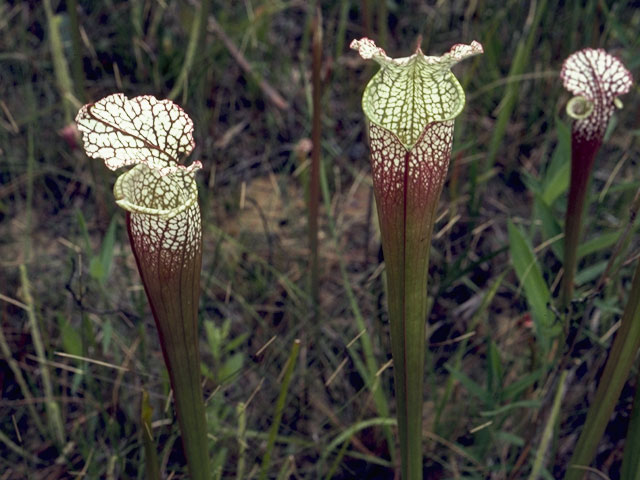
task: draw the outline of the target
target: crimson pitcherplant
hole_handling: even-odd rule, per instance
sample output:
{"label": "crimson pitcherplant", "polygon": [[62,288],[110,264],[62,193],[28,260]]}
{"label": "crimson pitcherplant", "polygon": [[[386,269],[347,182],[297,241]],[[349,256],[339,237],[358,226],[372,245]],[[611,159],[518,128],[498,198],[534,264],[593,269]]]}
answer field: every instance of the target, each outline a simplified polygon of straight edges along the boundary
{"label": "crimson pitcherplant", "polygon": [[358,50],[363,59],[374,59],[382,67],[365,88],[362,104],[368,123],[374,191],[380,224],[388,287],[388,304],[391,328],[391,339],[403,479],[408,480],[422,479],[422,417],[429,251],[437,204],[447,172],[452,146],[454,119],[463,109],[465,101],[464,91],[450,70],[453,65],[466,58],[483,52],[482,46],[475,41],[468,45],[457,44],[441,57],[425,56],[419,48],[409,57],[392,59],[369,38],[352,41],[351,48]]}
{"label": "crimson pitcherplant", "polygon": [[129,99],[122,94],[114,94],[82,107],[76,117],[76,122],[83,135],[84,148],[89,157],[103,159],[108,168],[113,170],[126,166],[135,165],[117,178],[114,189],[117,204],[126,210],[126,222],[131,246],[158,331],[163,354],[170,378],[183,445],[190,473],[193,479],[203,480],[209,476],[206,422],[201,386],[197,320],[202,250],[202,228],[194,173],[202,164],[194,161],[189,167],[181,164],[194,148],[193,123],[183,109],[169,100],[158,101],[154,96],[141,96]]}
{"label": "crimson pitcherplant", "polygon": [[564,87],[575,96],[568,102],[566,110],[569,116],[573,118],[571,148],[571,173],[569,194],[565,222],[564,276],[562,285],[561,300],[562,307],[568,307],[573,297],[574,279],[577,260],[577,249],[587,188],[595,157],[602,144],[607,126],[616,105],[621,105],[617,97],[628,92],[632,84],[632,76],[620,60],[601,49],[585,48],[569,56],[565,61],[560,74]]}

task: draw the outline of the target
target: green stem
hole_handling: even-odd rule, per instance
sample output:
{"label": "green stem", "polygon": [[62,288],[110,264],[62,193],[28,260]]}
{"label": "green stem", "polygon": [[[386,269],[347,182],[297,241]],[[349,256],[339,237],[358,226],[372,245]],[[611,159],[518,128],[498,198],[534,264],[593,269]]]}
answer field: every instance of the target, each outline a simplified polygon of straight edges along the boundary
{"label": "green stem", "polygon": [[[15,453],[29,462],[35,465],[40,465],[44,463],[40,459],[11,440],[4,432],[0,430],[0,444],[4,445],[6,448],[11,450]],[[7,457],[7,452],[3,456]],[[8,471],[11,472],[11,470]]]}
{"label": "green stem", "polygon": [[65,436],[62,418],[60,408],[54,397],[52,384],[44,345],[38,324],[34,308],[34,302],[31,293],[31,288],[26,267],[23,263],[20,267],[20,275],[24,302],[27,306],[27,312],[33,345],[40,364],[40,370],[42,378],[45,400],[45,408],[50,427],[56,443],[60,447],[64,446]]}
{"label": "green stem", "polygon": [[377,30],[377,42],[381,45],[387,45],[388,15],[388,7],[386,1],[381,1],[376,3],[377,9],[377,23],[378,21]]}
{"label": "green stem", "polygon": [[69,18],[72,44],[73,56],[71,64],[74,84],[75,88],[75,93],[79,100],[84,104],[86,100],[86,96],[84,84],[84,73],[82,61],[82,56],[79,25],[77,11],[77,0],[67,0],[67,11]]}
{"label": "green stem", "polygon": [[529,480],[537,480],[540,476],[546,454],[553,438],[553,433],[554,429],[557,424],[558,416],[560,412],[566,386],[565,384],[568,371],[564,370],[561,374],[558,383],[558,387],[554,398],[553,405],[543,432],[538,449],[536,453],[532,470],[529,476]]}
{"label": "green stem", "polygon": [[281,421],[287,394],[299,351],[300,347],[300,340],[296,339],[293,344],[285,369],[284,377],[276,404],[274,418],[270,428],[265,455],[264,454],[259,480],[265,480],[267,477],[267,473],[271,460],[271,455],[275,442],[277,434]]}
{"label": "green stem", "polygon": [[149,396],[147,391],[143,389],[141,403],[141,413],[140,418],[142,426],[142,437],[145,456],[145,467],[147,480],[160,480],[162,477],[160,473],[158,458],[156,448],[153,437],[151,422],[152,416],[152,408],[149,401]]}
{"label": "green stem", "polygon": [[236,472],[236,480],[243,480],[245,473],[245,462],[246,464],[245,456],[247,448],[246,435],[246,407],[245,403],[241,402],[237,405],[236,411],[238,418],[237,438],[238,446],[238,456]]}
{"label": "green stem", "polygon": [[13,356],[10,349],[3,332],[2,326],[0,324],[0,351],[4,359],[7,363],[13,374],[23,396],[25,401],[25,404],[38,431],[44,439],[46,437],[46,430],[35,407],[36,402],[22,373],[20,366]]}
{"label": "green stem", "polygon": [[621,480],[640,480],[640,373],[637,374],[636,381],[636,391],[633,404],[630,422],[625,440],[624,452],[621,470]]}
{"label": "green stem", "polygon": [[[396,420],[391,418],[383,417],[378,417],[356,422],[352,425],[348,427],[335,438],[323,449],[318,465],[322,467],[326,459],[337,447],[341,445],[341,451],[335,458],[325,477],[325,480],[331,480],[334,476],[340,462],[344,455],[343,450],[350,445],[350,439],[356,436],[357,432],[376,426],[380,426],[384,428],[388,428],[396,425]],[[392,466],[392,464],[382,459],[378,458],[379,465]],[[351,450],[350,455],[355,457],[355,452]]]}
{"label": "green stem", "polygon": [[59,15],[55,15],[51,4],[51,0],[44,0],[43,4],[46,16],[48,26],[49,44],[52,57],[55,76],[63,106],[63,117],[65,126],[71,122],[75,108],[71,101],[72,93],[72,83],[67,62],[64,53],[63,43],[59,29],[61,18]]}
{"label": "green stem", "polygon": [[[531,10],[522,29],[523,33],[515,51],[507,78],[515,77],[524,73],[529,64],[529,59],[539,33],[538,27],[546,10],[547,0],[541,0],[537,6],[535,2],[530,3],[530,9],[535,10],[535,14],[531,15]],[[498,117],[493,127],[493,132],[483,169],[488,172],[494,165],[496,158],[504,139],[505,133],[517,104],[520,82],[507,83],[504,96],[500,103]]]}
{"label": "green stem", "polygon": [[640,310],[638,306],[640,302],[640,262],[637,263],[628,302],[625,308],[621,321],[621,325],[615,339],[601,378],[593,403],[589,409],[583,430],[579,438],[565,476],[565,480],[580,480],[585,473],[579,466],[588,466],[591,462],[632,366],[640,345]]}
{"label": "green stem", "polygon": [[186,99],[188,90],[188,77],[191,70],[197,49],[202,47],[202,41],[203,35],[206,30],[207,18],[210,8],[211,0],[201,0],[200,6],[194,14],[193,20],[191,28],[189,41],[182,69],[177,79],[173,88],[167,97],[173,101],[183,91],[183,103],[186,103]]}

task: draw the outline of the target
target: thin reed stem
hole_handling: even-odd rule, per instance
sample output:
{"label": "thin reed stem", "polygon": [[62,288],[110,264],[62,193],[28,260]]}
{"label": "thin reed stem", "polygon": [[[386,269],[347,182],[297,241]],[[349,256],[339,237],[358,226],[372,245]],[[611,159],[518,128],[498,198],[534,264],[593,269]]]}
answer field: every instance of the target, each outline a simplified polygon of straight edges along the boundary
{"label": "thin reed stem", "polygon": [[143,390],[141,398],[141,410],[140,419],[142,427],[142,438],[145,455],[145,460],[146,480],[161,480],[161,476],[155,443],[153,437],[151,421],[152,417],[152,408],[149,399],[148,391]]}
{"label": "thin reed stem", "polygon": [[58,404],[54,399],[52,384],[47,361],[44,345],[38,324],[34,308],[34,302],[31,293],[31,288],[26,267],[24,264],[20,264],[20,271],[21,283],[24,303],[27,305],[27,313],[31,335],[35,351],[39,361],[39,366],[42,378],[45,400],[45,408],[50,428],[56,443],[61,448],[65,441],[65,436],[60,408]]}
{"label": "thin reed stem", "polygon": [[259,480],[266,480],[267,474],[271,461],[271,457],[278,431],[280,426],[285,405],[286,398],[300,348],[300,340],[295,339],[291,351],[284,369],[284,375],[278,398],[276,402],[275,409],[274,418],[270,428],[269,433],[266,450],[263,459]]}
{"label": "thin reed stem", "polygon": [[238,447],[238,456],[236,472],[236,480],[244,480],[245,476],[245,469],[246,459],[245,457],[247,448],[246,435],[246,405],[241,401],[237,406],[236,411],[238,419],[237,439]]}
{"label": "thin reed stem", "polygon": [[18,363],[13,357],[11,351],[7,342],[1,324],[0,327],[0,351],[12,372],[17,383],[24,398],[26,406],[37,429],[42,436],[46,438],[46,430],[34,405],[34,398],[22,373],[22,371]]}
{"label": "thin reed stem", "polygon": [[80,36],[80,31],[77,12],[78,7],[77,0],[67,0],[67,11],[69,18],[69,23],[71,34],[72,48],[73,54],[71,63],[75,95],[82,103],[86,102],[86,95],[84,83],[84,73],[82,61],[82,54]]}
{"label": "thin reed stem", "polygon": [[197,50],[202,47],[202,42],[207,24],[207,19],[211,4],[211,0],[201,0],[199,7],[194,13],[189,40],[182,68],[173,88],[167,98],[174,100],[182,91],[182,102],[186,103],[188,92],[188,78],[193,65]]}
{"label": "thin reed stem", "polygon": [[540,477],[547,451],[552,443],[553,433],[560,413],[566,387],[566,378],[569,371],[565,370],[561,373],[558,383],[558,387],[554,399],[551,411],[544,428],[538,449],[536,453],[534,463],[528,480],[536,480]]}
{"label": "thin reed stem", "polygon": [[636,377],[636,390],[634,398],[631,416],[625,439],[624,452],[621,469],[621,480],[640,480],[640,371]]}
{"label": "thin reed stem", "polygon": [[320,182],[321,124],[322,109],[321,102],[322,91],[321,78],[322,52],[322,20],[320,8],[317,8],[312,27],[313,34],[312,45],[312,100],[313,104],[312,121],[312,139],[311,166],[309,190],[309,207],[308,214],[310,259],[311,281],[311,296],[313,304],[315,321],[317,322],[319,314],[319,280],[318,223],[320,188]]}
{"label": "thin reed stem", "polygon": [[63,44],[59,29],[61,21],[60,16],[54,14],[50,0],[44,0],[43,4],[45,11],[48,26],[49,44],[53,62],[55,76],[63,106],[64,120],[65,125],[69,124],[72,120],[75,107],[72,101],[72,83],[67,62],[64,53]]}
{"label": "thin reed stem", "polygon": [[0,444],[2,444],[9,449],[31,463],[35,465],[39,465],[43,463],[34,455],[12,441],[5,433],[0,430]]}

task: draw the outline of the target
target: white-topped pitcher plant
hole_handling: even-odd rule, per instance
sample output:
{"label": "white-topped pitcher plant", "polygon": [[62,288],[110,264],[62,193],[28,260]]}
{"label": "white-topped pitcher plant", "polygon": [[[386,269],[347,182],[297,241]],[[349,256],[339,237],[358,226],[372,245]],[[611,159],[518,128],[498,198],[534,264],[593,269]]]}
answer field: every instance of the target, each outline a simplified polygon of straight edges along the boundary
{"label": "white-topped pitcher plant", "polygon": [[381,67],[365,88],[362,103],[368,125],[374,190],[381,232],[387,279],[392,352],[403,480],[422,479],[422,416],[427,304],[427,285],[429,253],[437,205],[446,175],[452,147],[454,120],[462,111],[465,101],[464,91],[450,69],[461,60],[483,52],[482,46],[475,41],[468,45],[457,44],[441,57],[425,56],[419,47],[410,57],[392,59],[369,38],[352,41],[351,48],[358,50],[362,58],[375,60]]}
{"label": "white-topped pitcher plant", "polygon": [[577,252],[587,189],[595,157],[602,144],[607,126],[616,106],[623,106],[617,96],[628,93],[632,84],[632,76],[619,59],[601,49],[586,48],[572,54],[564,61],[560,75],[565,88],[575,96],[568,103],[566,109],[568,115],[573,119],[571,143],[571,172],[570,187],[565,222],[564,274],[561,293],[561,303],[563,307],[568,307],[573,297],[574,279],[577,260]]}
{"label": "white-topped pitcher plant", "polygon": [[188,468],[192,479],[203,480],[209,477],[207,430],[201,383],[197,320],[202,252],[202,231],[195,172],[202,166],[198,161],[186,166],[181,164],[194,148],[193,123],[181,107],[168,100],[159,101],[154,96],[141,96],[129,99],[122,94],[114,94],[82,107],[75,120],[82,135],[87,156],[103,159],[107,167],[113,170],[127,166],[134,166],[118,177],[114,187],[115,202],[126,211],[126,222],[131,246],[158,331],[164,359],[168,370]]}
{"label": "white-topped pitcher plant", "polygon": [[[574,279],[577,261],[577,253],[586,195],[595,157],[602,144],[608,124],[615,108],[623,106],[617,96],[628,93],[633,83],[631,74],[619,59],[601,49],[585,48],[569,56],[562,65],[561,78],[565,88],[575,96],[568,102],[566,110],[569,116],[573,118],[571,146],[571,178],[565,224],[564,278],[561,293],[561,306],[570,307],[573,297]],[[581,480],[589,468],[640,348],[640,264],[638,262],[622,318],[596,391],[588,411],[584,425],[566,470],[565,480]]]}

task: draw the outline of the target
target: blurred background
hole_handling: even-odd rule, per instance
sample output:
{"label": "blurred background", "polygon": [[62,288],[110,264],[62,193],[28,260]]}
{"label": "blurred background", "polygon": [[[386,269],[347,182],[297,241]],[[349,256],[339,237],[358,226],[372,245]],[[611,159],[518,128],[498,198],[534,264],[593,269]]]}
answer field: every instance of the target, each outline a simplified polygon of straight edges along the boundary
{"label": "blurred background", "polygon": [[[200,311],[203,372],[215,478],[235,478],[242,461],[245,479],[257,477],[281,384],[283,368],[295,337],[302,343],[273,455],[269,478],[398,479],[395,446],[388,443],[394,409],[383,264],[371,183],[366,129],[360,95],[377,67],[349,49],[350,40],[368,35],[392,57],[411,55],[419,44],[426,54],[441,55],[456,43],[482,42],[485,53],[453,67],[468,96],[465,110],[458,118],[449,175],[440,201],[431,254],[429,331],[425,401],[425,478],[528,479],[555,389],[542,373],[526,294],[517,276],[509,221],[519,229],[553,297],[561,268],[561,236],[570,158],[570,122],[563,110],[569,97],[558,76],[564,58],[583,47],[603,48],[619,57],[637,80],[640,63],[640,4],[636,1],[322,1],[322,105],[319,315],[316,321],[309,289],[308,194],[311,141],[311,38],[316,9],[312,2],[265,0],[0,1],[0,479],[145,478],[140,405],[143,391],[150,393],[152,428],[164,478],[186,478],[178,431],[169,402],[169,384],[152,318],[128,243],[123,212],[115,206],[111,190],[117,174],[85,156],[72,122],[80,106],[110,94],[170,96],[194,119],[196,147],[190,159],[203,161],[198,177],[204,228],[204,257]],[[574,446],[629,289],[630,277],[639,249],[633,200],[639,187],[640,113],[636,84],[612,120],[594,170],[577,293],[586,322],[579,334],[552,447],[545,456],[543,478],[560,478]],[[624,390],[593,466],[611,478],[617,478],[636,381],[635,372]],[[57,410],[64,430],[56,439],[48,421]],[[385,417],[373,396],[379,388],[390,410]],[[597,284],[608,265],[612,265],[603,288]],[[196,35],[190,68],[188,43]],[[371,364],[378,374],[367,381]]]}

